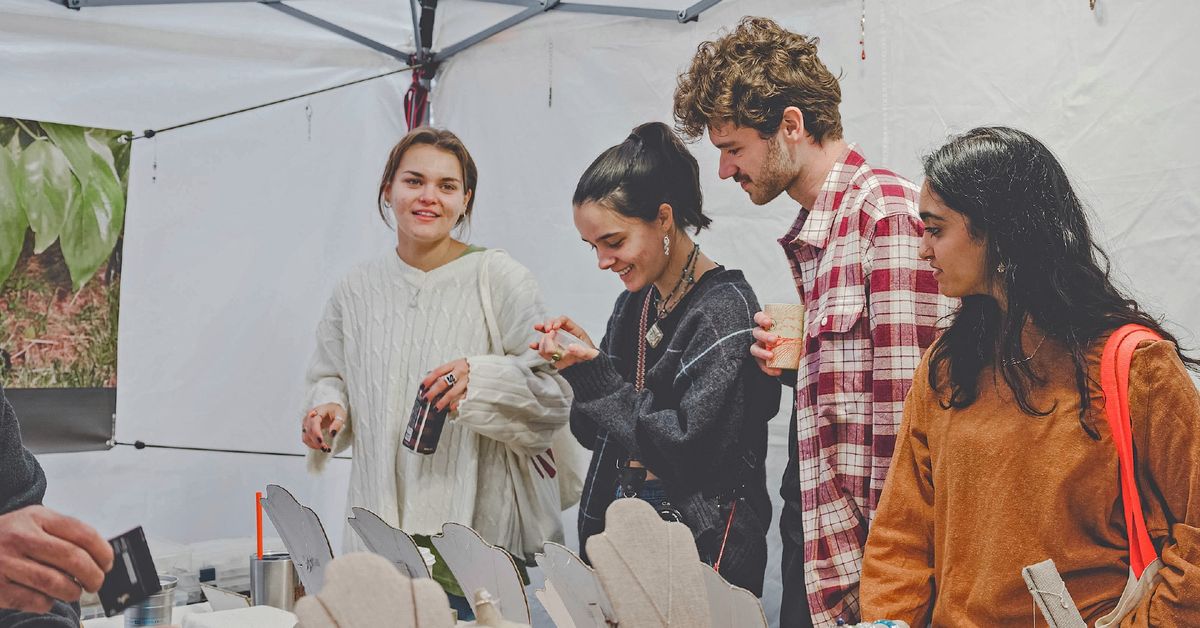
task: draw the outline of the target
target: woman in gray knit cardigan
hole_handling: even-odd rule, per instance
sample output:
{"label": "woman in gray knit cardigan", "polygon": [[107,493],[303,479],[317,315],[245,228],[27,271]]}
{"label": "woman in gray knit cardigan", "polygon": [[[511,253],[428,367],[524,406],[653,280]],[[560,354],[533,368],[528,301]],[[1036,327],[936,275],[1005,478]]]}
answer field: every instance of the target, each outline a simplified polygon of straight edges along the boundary
{"label": "woman in gray knit cardigan", "polygon": [[[573,433],[593,454],[580,506],[579,529],[581,550],[590,536],[603,531],[606,507],[617,497],[638,497],[651,503],[665,519],[683,521],[693,532],[701,557],[732,583],[761,595],[771,507],[765,484],[766,423],[779,409],[779,383],[760,372],[747,351],[759,303],[740,271],[726,269],[702,254],[687,232],[707,227],[711,220],[703,215],[697,163],[677,136],[661,122],[641,125],[622,143],[603,152],[582,175],[573,199],[575,224],[581,236],[596,252],[600,269],[618,273],[626,289],[618,298],[598,348],[585,331],[565,316],[534,327],[544,335],[534,347],[561,372],[575,390],[570,420]],[[583,343],[563,344],[559,330],[577,336]]]}

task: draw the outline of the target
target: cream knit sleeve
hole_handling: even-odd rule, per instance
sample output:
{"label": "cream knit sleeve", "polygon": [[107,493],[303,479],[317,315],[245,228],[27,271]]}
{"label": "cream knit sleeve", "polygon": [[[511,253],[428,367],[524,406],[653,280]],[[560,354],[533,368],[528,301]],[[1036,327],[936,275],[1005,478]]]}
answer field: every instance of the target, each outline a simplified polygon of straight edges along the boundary
{"label": "cream knit sleeve", "polygon": [[572,400],[571,389],[564,379],[528,345],[538,338],[533,325],[544,320],[544,309],[538,285],[531,272],[502,251],[487,252],[483,263],[489,264],[490,304],[499,333],[502,347],[493,347],[493,354],[468,357],[470,372],[466,396],[455,417],[460,424],[484,436],[501,442],[520,454],[537,455],[550,447],[555,432],[567,424]]}
{"label": "cream knit sleeve", "polygon": [[[314,407],[327,403],[337,403],[347,410],[345,426],[334,439],[333,454],[344,451],[353,440],[353,414],[349,404],[347,388],[344,377],[345,369],[342,286],[338,286],[329,300],[316,332],[316,346],[307,371],[305,381],[307,391],[306,404],[302,411],[306,413]],[[317,450],[308,450],[308,468],[313,471],[321,471],[330,455]]]}

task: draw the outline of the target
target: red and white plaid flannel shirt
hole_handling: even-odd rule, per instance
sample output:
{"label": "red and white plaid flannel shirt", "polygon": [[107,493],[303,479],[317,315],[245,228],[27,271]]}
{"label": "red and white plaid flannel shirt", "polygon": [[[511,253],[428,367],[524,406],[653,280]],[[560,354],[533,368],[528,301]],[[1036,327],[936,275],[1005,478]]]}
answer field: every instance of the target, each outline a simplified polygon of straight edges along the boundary
{"label": "red and white plaid flannel shirt", "polygon": [[806,588],[815,626],[832,625],[840,617],[851,623],[859,621],[859,585],[863,550],[893,453],[905,396],[924,350],[933,341],[941,319],[952,311],[955,302],[940,295],[928,263],[917,258],[923,227],[918,215],[919,187],[891,172],[870,167],[854,144],[829,172],[812,210],[802,211],[789,232],[779,240],[790,262],[806,313],[805,352],[797,373],[796,409]]}

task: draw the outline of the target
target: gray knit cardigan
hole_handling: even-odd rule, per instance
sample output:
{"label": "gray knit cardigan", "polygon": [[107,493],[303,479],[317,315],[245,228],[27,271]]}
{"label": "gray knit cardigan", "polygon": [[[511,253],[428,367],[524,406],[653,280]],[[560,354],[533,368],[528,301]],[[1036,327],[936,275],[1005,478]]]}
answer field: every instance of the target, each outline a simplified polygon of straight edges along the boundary
{"label": "gray knit cardigan", "polygon": [[579,442],[594,452],[580,503],[579,532],[582,551],[588,538],[604,529],[604,512],[615,496],[617,463],[632,456],[662,480],[671,503],[679,509],[696,539],[701,558],[711,565],[718,556],[733,501],[738,504],[719,571],[730,582],[761,595],[766,558],[765,536],[772,516],[764,469],[767,422],[779,411],[780,383],[760,372],[749,352],[754,313],[759,309],[756,297],[741,272],[719,267],[704,274],[690,292],[659,325],[665,335],[656,348],[647,348],[645,391],[637,391],[634,384],[640,317],[648,290],[621,294],[610,317],[598,358],[562,370],[575,392],[570,425]]}

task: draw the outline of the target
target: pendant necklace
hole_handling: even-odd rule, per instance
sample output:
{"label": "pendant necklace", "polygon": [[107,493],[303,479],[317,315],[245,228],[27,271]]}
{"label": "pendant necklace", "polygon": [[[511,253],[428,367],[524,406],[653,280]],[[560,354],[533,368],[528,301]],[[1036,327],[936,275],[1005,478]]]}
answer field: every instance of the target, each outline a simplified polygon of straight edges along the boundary
{"label": "pendant necklace", "polygon": [[645,335],[645,339],[651,348],[656,348],[663,338],[664,334],[658,324],[673,308],[670,303],[674,298],[676,306],[695,283],[695,267],[698,259],[699,245],[695,244],[685,263],[680,276],[670,293],[658,303],[655,309],[656,313],[655,320]]}
{"label": "pendant necklace", "polygon": [[1040,349],[1046,338],[1045,333],[1032,353],[1027,356],[1017,359],[1004,360],[1005,365],[1015,366],[1032,360]]}

